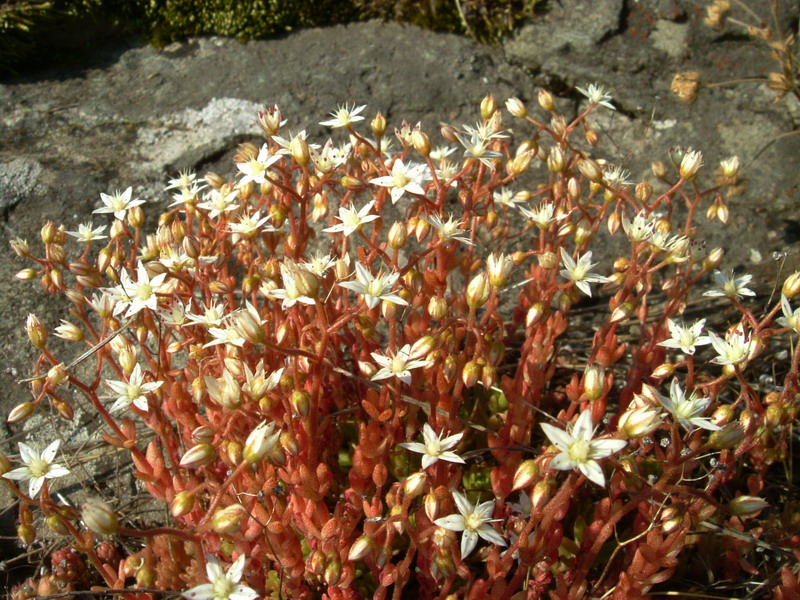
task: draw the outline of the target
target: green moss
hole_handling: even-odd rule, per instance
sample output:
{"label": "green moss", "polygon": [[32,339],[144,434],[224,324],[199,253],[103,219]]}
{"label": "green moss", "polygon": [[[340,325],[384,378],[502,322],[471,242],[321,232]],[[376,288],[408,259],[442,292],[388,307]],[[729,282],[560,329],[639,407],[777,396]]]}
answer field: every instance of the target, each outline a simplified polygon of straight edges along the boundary
{"label": "green moss", "polygon": [[247,40],[279,35],[300,27],[316,26],[375,18],[414,24],[428,29],[467,34],[482,42],[494,43],[510,32],[520,20],[530,16],[541,0],[303,0],[167,0],[53,0],[42,2],[0,0],[0,71],[7,71],[36,55],[41,41],[51,39],[54,27],[63,30],[84,29],[87,22],[97,23],[100,30],[109,26],[123,32],[141,34],[158,46],[190,36],[218,35]]}

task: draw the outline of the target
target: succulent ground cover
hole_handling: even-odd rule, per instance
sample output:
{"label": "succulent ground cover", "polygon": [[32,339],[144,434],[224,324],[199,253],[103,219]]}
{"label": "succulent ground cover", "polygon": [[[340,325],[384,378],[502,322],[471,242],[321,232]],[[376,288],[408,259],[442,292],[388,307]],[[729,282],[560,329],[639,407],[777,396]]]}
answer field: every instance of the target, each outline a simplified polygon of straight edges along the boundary
{"label": "succulent ground cover", "polygon": [[[707,593],[796,595],[796,524],[790,496],[797,387],[800,273],[781,278],[771,298],[754,297],[750,275],[727,270],[722,250],[703,247],[701,230],[728,220],[724,191],[742,179],[737,157],[707,166],[699,149],[672,148],[668,162],[654,161],[648,180],[634,181],[622,167],[593,159],[604,139],[586,120],[592,112],[614,110],[613,98],[594,83],[578,89],[590,102],[577,117],[567,120],[544,90],[533,104],[485,97],[476,122],[429,131],[405,122],[390,125],[372,106],[339,105],[322,124],[332,129],[330,139],[312,140],[274,105],[258,113],[263,142],[239,145],[232,175],[179,173],[166,186],[172,205],[147,229],[147,207],[131,188],[101,195],[94,217],[80,225],[43,224],[40,243],[13,242],[14,252],[33,263],[17,274],[68,302],[71,317],[53,332],[29,316],[28,337],[41,354],[30,382],[33,397],[14,408],[8,420],[20,424],[49,403],[68,421],[78,405],[96,412],[103,423],[103,441],[129,458],[139,487],[169,514],[139,519],[93,493],[74,506],[59,498],[59,482],[71,465],[56,443],[38,449],[20,441],[18,458],[3,460],[4,477],[19,499],[19,539],[29,545],[48,528],[60,541],[51,572],[26,582],[11,594],[16,598],[85,589],[125,589],[140,598],[167,590],[197,599],[275,597],[633,598],[703,580]],[[596,265],[592,254],[602,227],[625,247],[610,266]],[[599,300],[581,344],[573,342],[585,299]],[[727,311],[712,319],[691,317],[698,300]],[[53,336],[69,342],[65,351],[52,351]],[[388,219],[389,207],[400,208],[403,219]],[[770,361],[771,380],[757,365]]]}

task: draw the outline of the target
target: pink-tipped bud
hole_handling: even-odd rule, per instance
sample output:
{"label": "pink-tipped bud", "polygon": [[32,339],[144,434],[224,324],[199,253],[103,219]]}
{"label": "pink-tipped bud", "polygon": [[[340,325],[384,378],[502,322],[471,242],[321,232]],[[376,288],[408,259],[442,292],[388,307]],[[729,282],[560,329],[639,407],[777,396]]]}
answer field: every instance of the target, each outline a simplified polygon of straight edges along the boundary
{"label": "pink-tipped bud", "polygon": [[90,497],[85,501],[81,512],[81,516],[84,523],[88,528],[96,533],[104,535],[110,535],[116,532],[118,528],[118,519],[116,514],[110,506],[104,501],[95,497]]}
{"label": "pink-tipped bud", "polygon": [[670,377],[674,372],[676,368],[674,364],[668,363],[664,363],[659,366],[652,372],[652,376],[656,378],[663,378]]}
{"label": "pink-tipped bud", "polygon": [[215,532],[221,534],[232,534],[238,531],[241,527],[242,522],[247,513],[245,507],[240,504],[234,504],[227,507],[217,510],[211,518],[211,529]]}
{"label": "pink-tipped bud", "polygon": [[179,467],[184,468],[197,468],[211,462],[215,456],[215,449],[209,444],[203,442],[192,447],[184,454],[179,463]]}
{"label": "pink-tipped bud", "polygon": [[416,341],[411,347],[409,354],[409,360],[417,360],[426,356],[437,347],[436,339],[429,335],[425,335]]}
{"label": "pink-tipped bud", "polygon": [[626,319],[632,315],[636,306],[631,302],[624,302],[617,307],[612,313],[610,320],[611,323],[615,323]]}
{"label": "pink-tipped bud", "polygon": [[603,172],[599,165],[594,161],[590,159],[585,159],[579,162],[578,167],[582,174],[588,178],[592,182],[599,183],[603,181]]}
{"label": "pink-tipped bud", "polygon": [[526,326],[530,327],[541,321],[543,317],[546,318],[549,312],[549,308],[541,302],[535,302],[529,309],[526,315]]}
{"label": "pink-tipped bud", "polygon": [[746,495],[742,495],[731,500],[727,507],[734,516],[753,516],[770,505],[763,499],[759,497]]}
{"label": "pink-tipped bud", "polygon": [[427,483],[428,475],[424,472],[417,472],[406,478],[403,482],[403,491],[406,497],[413,499],[419,497],[422,493]]}
{"label": "pink-tipped bud", "polygon": [[26,401],[15,406],[10,412],[7,418],[7,423],[15,423],[27,419],[32,413],[34,408],[34,404]]}
{"label": "pink-tipped bud", "polygon": [[178,518],[187,514],[193,509],[195,497],[187,491],[185,490],[176,494],[171,503],[170,504],[170,513],[174,518]]}
{"label": "pink-tipped bud", "polygon": [[517,469],[514,476],[512,488],[512,492],[526,487],[532,483],[540,474],[540,468],[537,462],[533,458],[522,462]]}
{"label": "pink-tipped bud", "polygon": [[354,562],[361,561],[371,553],[374,548],[374,541],[366,535],[361,535],[351,547],[348,556],[348,561]]}
{"label": "pink-tipped bud", "polygon": [[210,444],[213,442],[215,435],[214,429],[207,425],[203,425],[194,429],[191,433],[192,441],[198,444]]}
{"label": "pink-tipped bud", "polygon": [[36,273],[33,269],[27,268],[29,269],[24,269],[16,273],[15,277],[20,280],[25,281],[31,280],[36,277]]}
{"label": "pink-tipped bud", "polygon": [[440,501],[436,495],[432,492],[426,495],[423,501],[424,510],[426,515],[431,522],[435,520],[438,513],[440,505]]}
{"label": "pink-tipped bud", "polygon": [[532,509],[538,509],[543,507],[547,502],[552,494],[553,484],[550,480],[543,480],[535,483],[531,497]]}
{"label": "pink-tipped bud", "polygon": [[323,578],[325,582],[328,586],[335,586],[339,581],[341,577],[342,566],[338,556],[333,556],[324,571]]}

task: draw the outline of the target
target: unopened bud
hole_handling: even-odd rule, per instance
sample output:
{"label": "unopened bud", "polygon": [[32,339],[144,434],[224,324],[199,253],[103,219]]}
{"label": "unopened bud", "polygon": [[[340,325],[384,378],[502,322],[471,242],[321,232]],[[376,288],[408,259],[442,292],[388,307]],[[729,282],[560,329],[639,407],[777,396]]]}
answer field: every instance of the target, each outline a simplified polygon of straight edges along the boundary
{"label": "unopened bud", "polygon": [[729,449],[739,444],[744,438],[744,433],[742,425],[738,422],[732,422],[725,425],[721,430],[712,431],[709,436],[708,441],[709,446],[717,450]]}
{"label": "unopened bud", "polygon": [[708,270],[716,269],[721,263],[724,256],[724,249],[718,247],[711,251],[703,262],[704,268]]}
{"label": "unopened bud", "polygon": [[429,137],[425,133],[418,129],[414,129],[411,134],[411,140],[414,147],[421,155],[426,157],[430,155],[431,149],[431,142]]}
{"label": "unopened bud", "polygon": [[352,545],[348,554],[348,561],[356,562],[362,560],[371,553],[374,548],[374,543],[372,539],[366,535],[362,535]]}
{"label": "unopened bud", "polygon": [[370,126],[373,134],[376,138],[384,135],[387,125],[385,117],[379,112],[374,118],[371,122]]}
{"label": "unopened bud", "polygon": [[800,271],[796,271],[785,280],[782,287],[782,293],[788,299],[794,298],[800,291]]}
{"label": "unopened bud", "polygon": [[544,317],[548,316],[549,308],[541,302],[536,302],[531,306],[526,315],[526,326],[530,327],[536,324]]}
{"label": "unopened bud", "polygon": [[433,318],[439,320],[443,319],[447,314],[447,301],[441,297],[432,297],[429,302],[427,307],[429,315]]}
{"label": "unopened bud", "polygon": [[669,363],[665,363],[655,368],[651,375],[656,378],[663,378],[670,377],[674,372],[676,368],[674,364]]}
{"label": "unopened bud", "polygon": [[233,534],[239,530],[243,519],[247,513],[245,507],[240,504],[234,504],[227,507],[217,510],[211,518],[211,529],[215,532],[221,534]]}
{"label": "unopened bud", "polygon": [[551,94],[545,90],[541,89],[538,92],[538,102],[541,108],[548,112],[552,112],[554,109],[554,102]]}
{"label": "unopened bud", "polygon": [[527,115],[527,110],[525,106],[522,101],[515,97],[511,97],[506,102],[506,109],[514,116],[518,118],[525,118]]}
{"label": "unopened bud", "polygon": [[659,410],[645,405],[632,410],[627,410],[620,418],[617,428],[626,438],[638,438],[647,435],[656,429],[661,423],[661,415]]}
{"label": "unopened bud", "polygon": [[523,173],[528,169],[534,153],[529,151],[527,152],[518,153],[507,165],[507,170],[510,175],[515,177]]}
{"label": "unopened bud", "polygon": [[603,181],[603,172],[599,165],[594,161],[590,159],[584,159],[579,162],[578,167],[582,174],[588,178],[592,182],[599,183]]}
{"label": "unopened bud", "polygon": [[428,477],[425,472],[416,472],[403,481],[403,491],[406,497],[413,499],[419,497],[424,490]]}
{"label": "unopened bud", "polygon": [[547,161],[548,170],[554,173],[558,173],[564,170],[565,166],[565,159],[563,151],[559,146],[554,146],[551,150],[548,156]]}
{"label": "unopened bud", "polygon": [[68,373],[63,363],[59,363],[48,370],[47,377],[46,379],[48,384],[54,388],[63,384],[68,378]]}
{"label": "unopened bud", "polygon": [[308,416],[310,405],[310,395],[304,390],[295,390],[292,394],[290,400],[292,406],[296,413],[303,417]]}
{"label": "unopened bud", "polygon": [[517,469],[514,476],[512,488],[512,492],[526,487],[532,483],[540,474],[540,468],[536,460],[530,459],[521,463]]}
{"label": "unopened bud", "polygon": [[39,319],[32,313],[28,315],[26,323],[26,332],[31,342],[37,349],[41,349],[45,347],[47,340],[47,331]]}
{"label": "unopened bud", "polygon": [[489,120],[494,114],[497,110],[497,104],[495,99],[493,95],[489,94],[490,95],[485,96],[481,102],[480,109],[481,118],[485,120]]}
{"label": "unopened bud", "polygon": [[684,154],[680,163],[679,171],[680,177],[686,180],[691,180],[695,178],[702,164],[702,153],[698,151],[689,151]]}
{"label": "unopened bud", "polygon": [[176,518],[186,515],[194,508],[194,495],[185,490],[177,493],[170,504],[170,512],[173,517]]}
{"label": "unopened bud", "polygon": [[293,158],[300,166],[306,166],[310,159],[309,147],[307,143],[300,135],[296,135],[291,141],[289,148]]}
{"label": "unopened bud", "polygon": [[482,374],[482,366],[476,361],[468,361],[464,366],[462,373],[462,380],[466,388],[469,388],[474,386],[480,378]]}
{"label": "unopened bud", "polygon": [[728,505],[730,512],[735,516],[752,516],[766,508],[769,504],[763,499],[759,497],[746,495],[742,495],[731,500]]}
{"label": "unopened bud", "polygon": [[491,286],[487,273],[481,272],[472,279],[468,285],[466,296],[467,302],[470,308],[480,308],[485,304],[489,297],[491,290]]}
{"label": "unopened bud", "polygon": [[338,557],[334,556],[326,567],[323,574],[323,579],[327,585],[333,587],[338,583],[341,577],[341,569],[342,571],[341,563]]}
{"label": "unopened bud", "polygon": [[110,535],[116,532],[118,528],[118,519],[116,514],[110,506],[104,501],[96,497],[91,497],[85,500],[81,513],[81,516],[84,523],[88,528],[96,533],[104,535]]}
{"label": "unopened bud", "polygon": [[586,367],[584,374],[583,381],[584,393],[589,401],[594,401],[598,399],[603,395],[605,382],[605,373],[603,368],[598,365],[592,365]]}
{"label": "unopened bud", "polygon": [[405,246],[407,239],[407,233],[405,225],[397,220],[391,227],[388,234],[388,243],[391,248],[399,250]]}
{"label": "unopened bud", "polygon": [[199,443],[191,448],[184,454],[179,463],[179,467],[184,468],[197,468],[211,462],[215,456],[215,450],[209,443]]}

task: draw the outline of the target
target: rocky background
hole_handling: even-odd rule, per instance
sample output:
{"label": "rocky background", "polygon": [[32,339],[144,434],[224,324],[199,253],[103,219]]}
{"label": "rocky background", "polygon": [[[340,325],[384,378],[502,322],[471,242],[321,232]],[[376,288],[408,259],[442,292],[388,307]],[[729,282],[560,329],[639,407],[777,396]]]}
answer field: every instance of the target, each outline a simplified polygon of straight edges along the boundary
{"label": "rocky background", "polygon": [[[182,169],[231,175],[234,146],[248,140],[260,143],[255,118],[258,107],[278,103],[288,120],[288,131],[307,130],[310,138],[323,143],[330,132],[318,125],[341,102],[367,104],[367,121],[381,110],[392,125],[420,121],[438,144],[438,124],[476,122],[481,98],[493,93],[500,103],[515,95],[535,109],[538,88],[551,90],[565,115],[577,114],[586,101],[574,88],[596,81],[612,92],[617,111],[598,110],[590,119],[603,140],[595,155],[629,169],[635,182],[648,178],[652,160],[667,160],[670,146],[690,146],[703,151],[708,172],[716,168],[720,159],[739,155],[747,181],[740,194],[729,199],[730,219],[726,228],[712,222],[699,234],[709,245],[726,247],[725,267],[756,274],[756,287],[768,294],[778,268],[785,274],[800,268],[800,160],[800,102],[791,92],[780,103],[761,81],[729,82],[764,78],[777,68],[765,44],[736,31],[717,32],[703,24],[703,8],[688,0],[561,0],[524,24],[497,46],[489,47],[460,36],[430,32],[410,26],[373,22],[300,30],[278,39],[243,42],[215,37],[190,39],[158,49],[134,38],[110,39],[87,47],[84,55],[10,79],[0,85],[0,248],[19,236],[40,248],[39,229],[47,219],[75,230],[100,204],[100,193],[133,186],[135,196],[147,200],[151,219],[169,204],[165,181]],[[34,355],[23,328],[26,314],[35,312],[51,330],[67,315],[67,306],[44,295],[37,282],[17,282],[13,274],[31,265],[7,251],[0,252],[0,415],[30,396],[28,388],[16,382],[31,373]],[[60,434],[72,448],[89,441],[96,427],[90,414],[76,414],[76,427],[45,413],[23,424],[44,440]],[[702,85],[694,103],[681,102],[670,90],[676,72],[698,71]],[[794,2],[776,17],[784,32],[797,31],[799,7]],[[767,1],[747,2],[765,22],[772,22]],[[15,510],[5,510],[3,535],[13,535]],[[6,426],[7,443],[24,437],[23,428]],[[94,225],[110,222],[103,214],[93,216]],[[6,443],[1,450],[15,454],[16,444]]]}

